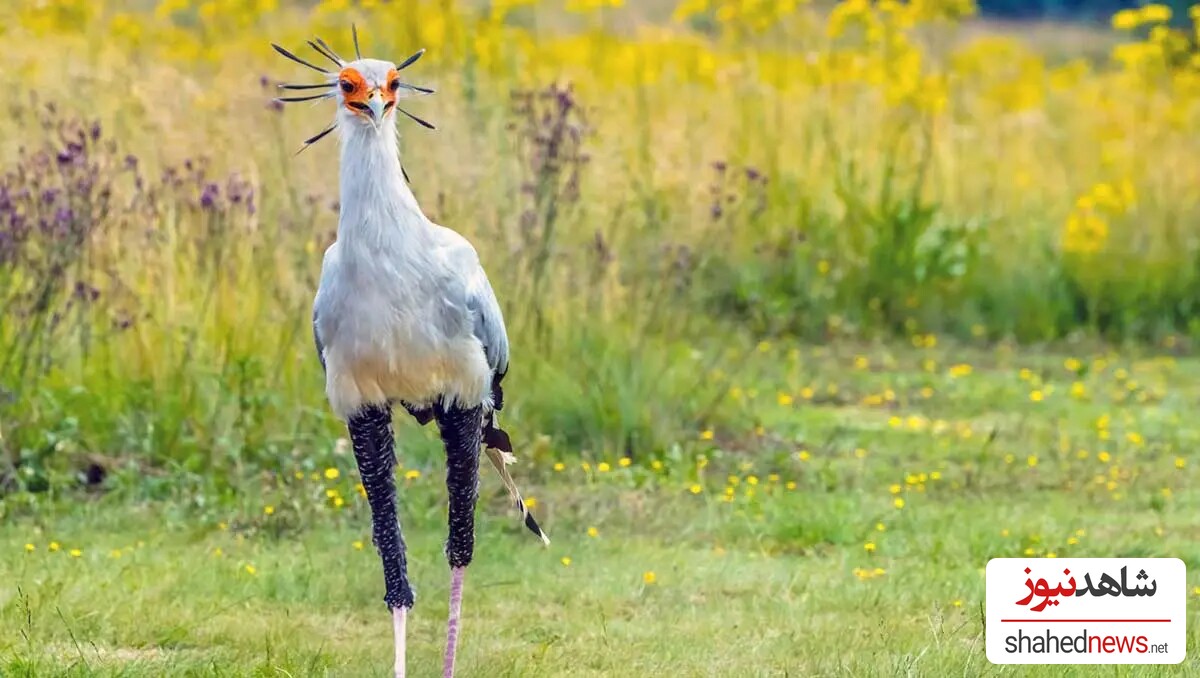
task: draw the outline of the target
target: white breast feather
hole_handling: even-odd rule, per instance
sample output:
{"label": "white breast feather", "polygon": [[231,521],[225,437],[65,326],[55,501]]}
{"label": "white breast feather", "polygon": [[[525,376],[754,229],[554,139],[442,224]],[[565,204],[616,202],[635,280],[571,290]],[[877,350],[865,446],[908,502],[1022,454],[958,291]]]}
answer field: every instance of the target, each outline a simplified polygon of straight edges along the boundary
{"label": "white breast feather", "polygon": [[388,148],[379,148],[374,130],[350,130],[343,140],[342,200],[338,240],[326,251],[314,310],[317,336],[323,346],[327,396],[334,411],[346,418],[364,405],[400,400],[420,406],[441,398],[467,406],[490,405],[491,369],[480,341],[473,332],[473,315],[466,302],[466,286],[483,273],[474,249],[463,237],[426,220],[400,175],[398,159],[392,174],[387,162]]}

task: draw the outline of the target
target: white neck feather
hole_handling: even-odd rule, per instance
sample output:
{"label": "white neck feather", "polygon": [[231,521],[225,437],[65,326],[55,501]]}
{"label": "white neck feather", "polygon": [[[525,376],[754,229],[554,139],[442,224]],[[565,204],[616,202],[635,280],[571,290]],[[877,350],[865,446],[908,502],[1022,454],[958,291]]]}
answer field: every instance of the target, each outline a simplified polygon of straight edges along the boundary
{"label": "white neck feather", "polygon": [[341,140],[340,163],[340,211],[337,237],[348,244],[375,249],[386,246],[401,246],[421,238],[427,231],[430,223],[421,210],[403,175],[400,162],[397,133],[392,120],[378,129],[360,124],[338,124]]}

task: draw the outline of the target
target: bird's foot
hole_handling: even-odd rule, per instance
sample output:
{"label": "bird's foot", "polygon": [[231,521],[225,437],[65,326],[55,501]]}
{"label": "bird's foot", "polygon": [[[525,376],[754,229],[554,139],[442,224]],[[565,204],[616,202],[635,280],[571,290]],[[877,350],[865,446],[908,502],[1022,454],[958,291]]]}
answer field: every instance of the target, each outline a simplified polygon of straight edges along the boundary
{"label": "bird's foot", "polygon": [[451,572],[449,614],[447,632],[447,640],[444,664],[443,678],[453,678],[456,650],[460,623],[463,582],[465,573],[465,567],[452,567]]}
{"label": "bird's foot", "polygon": [[395,653],[394,674],[395,678],[405,678],[406,674],[406,625],[408,608],[401,606],[392,609],[395,644]]}

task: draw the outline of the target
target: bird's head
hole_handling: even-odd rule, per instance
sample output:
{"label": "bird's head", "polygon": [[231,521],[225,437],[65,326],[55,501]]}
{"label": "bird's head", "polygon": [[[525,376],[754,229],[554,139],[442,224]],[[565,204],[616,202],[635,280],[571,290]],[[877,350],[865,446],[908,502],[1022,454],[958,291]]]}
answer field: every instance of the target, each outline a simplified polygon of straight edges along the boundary
{"label": "bird's head", "polygon": [[325,82],[314,84],[280,84],[279,88],[290,90],[314,90],[311,94],[278,98],[282,104],[327,99],[335,99],[338,105],[334,124],[306,141],[301,150],[316,142],[338,127],[345,129],[364,129],[378,131],[394,124],[396,110],[428,129],[434,129],[433,125],[398,106],[399,100],[410,97],[432,94],[433,90],[401,81],[400,72],[415,63],[425,52],[423,48],[399,64],[379,59],[361,58],[356,28],[353,32],[356,59],[351,62],[343,59],[319,37],[306,43],[336,68],[328,69],[303,59],[276,44],[271,45],[280,55],[325,75]]}
{"label": "bird's head", "polygon": [[361,59],[349,63],[337,73],[338,118],[345,124],[361,124],[376,127],[394,120],[394,109],[402,84],[394,63],[375,59]]}

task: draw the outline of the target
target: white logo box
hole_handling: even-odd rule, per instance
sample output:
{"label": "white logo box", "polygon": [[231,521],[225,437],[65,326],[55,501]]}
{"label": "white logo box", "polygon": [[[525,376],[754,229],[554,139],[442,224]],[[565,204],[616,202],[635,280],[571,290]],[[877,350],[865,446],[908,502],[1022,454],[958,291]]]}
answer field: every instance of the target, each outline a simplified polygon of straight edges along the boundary
{"label": "white logo box", "polygon": [[989,561],[986,568],[986,656],[994,664],[1177,664],[1186,657],[1186,565],[1177,558],[997,558]]}

